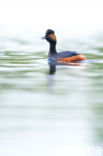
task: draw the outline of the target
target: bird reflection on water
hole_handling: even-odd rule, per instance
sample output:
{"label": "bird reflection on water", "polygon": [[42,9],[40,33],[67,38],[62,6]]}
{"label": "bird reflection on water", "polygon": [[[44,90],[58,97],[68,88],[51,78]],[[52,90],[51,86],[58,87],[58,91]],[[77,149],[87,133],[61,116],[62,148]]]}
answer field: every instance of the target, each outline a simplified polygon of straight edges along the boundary
{"label": "bird reflection on water", "polygon": [[56,73],[56,66],[81,66],[83,64],[81,63],[72,63],[60,62],[48,61],[49,69],[49,75],[52,75]]}
{"label": "bird reflection on water", "polygon": [[50,92],[54,92],[55,80],[55,74],[58,66],[59,67],[68,67],[69,70],[69,66],[71,69],[72,66],[76,66],[74,67],[84,65],[81,63],[69,63],[63,62],[65,63],[61,62],[57,62],[48,60],[49,69],[47,79],[48,84],[47,87],[48,85],[48,89]]}

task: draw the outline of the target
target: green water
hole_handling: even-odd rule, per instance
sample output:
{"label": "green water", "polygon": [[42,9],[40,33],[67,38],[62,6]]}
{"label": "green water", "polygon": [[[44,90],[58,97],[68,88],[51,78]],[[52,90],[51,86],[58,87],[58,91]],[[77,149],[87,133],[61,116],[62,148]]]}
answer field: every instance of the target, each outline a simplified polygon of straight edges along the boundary
{"label": "green water", "polygon": [[[102,155],[103,145],[103,74],[103,63],[85,64],[80,65],[82,66],[60,66],[56,67],[56,72],[52,75],[49,74],[49,67],[47,61],[47,49],[46,51],[47,44],[40,40],[39,43],[31,43],[24,40],[21,41],[20,38],[17,40],[5,41],[3,46],[0,50],[0,156],[23,155],[38,155],[53,156],[62,155],[66,156],[70,155],[72,156],[76,155],[79,156],[81,152],[83,156],[88,155],[92,156],[98,155]],[[68,44],[65,40],[62,48],[59,43],[58,48],[61,50],[66,49],[70,50],[73,49],[78,50],[84,54],[87,59],[103,59],[103,45],[101,45],[102,41],[97,39],[93,39],[92,43],[87,40],[87,42],[77,41],[73,41],[69,40],[68,42],[73,44]],[[93,149],[88,152],[89,147]],[[84,152],[86,146],[87,150]]]}

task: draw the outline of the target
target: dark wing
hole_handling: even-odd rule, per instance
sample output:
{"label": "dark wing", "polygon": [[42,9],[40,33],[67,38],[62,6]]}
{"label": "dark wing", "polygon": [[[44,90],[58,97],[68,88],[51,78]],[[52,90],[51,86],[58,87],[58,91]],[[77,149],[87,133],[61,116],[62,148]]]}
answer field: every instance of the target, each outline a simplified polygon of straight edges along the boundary
{"label": "dark wing", "polygon": [[65,52],[60,52],[56,54],[56,58],[61,58],[59,57],[63,58],[70,57],[77,55],[79,55],[81,54],[75,51],[63,51]]}

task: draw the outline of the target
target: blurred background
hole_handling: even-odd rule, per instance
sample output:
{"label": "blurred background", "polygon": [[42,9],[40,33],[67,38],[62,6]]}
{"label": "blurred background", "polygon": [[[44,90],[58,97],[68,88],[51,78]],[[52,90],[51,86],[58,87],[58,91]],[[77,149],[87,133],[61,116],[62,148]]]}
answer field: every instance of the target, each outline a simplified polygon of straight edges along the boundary
{"label": "blurred background", "polygon": [[[102,124],[103,118],[103,94],[102,96],[103,89],[103,38],[103,0],[58,0],[54,1],[48,0],[40,0],[36,1],[30,0],[21,1],[13,0],[1,0],[0,3],[0,156],[20,156],[24,155],[37,156],[63,156],[75,155],[80,156],[98,156],[103,154],[103,128]],[[56,72],[52,75],[50,75],[50,70],[47,62],[48,44],[46,41],[42,41],[41,38],[49,28],[54,30],[58,40],[57,49],[58,51],[67,50],[73,50],[78,51],[84,55],[85,55],[88,60],[102,60],[100,64],[100,62],[84,64],[80,66],[62,66],[56,67]]]}

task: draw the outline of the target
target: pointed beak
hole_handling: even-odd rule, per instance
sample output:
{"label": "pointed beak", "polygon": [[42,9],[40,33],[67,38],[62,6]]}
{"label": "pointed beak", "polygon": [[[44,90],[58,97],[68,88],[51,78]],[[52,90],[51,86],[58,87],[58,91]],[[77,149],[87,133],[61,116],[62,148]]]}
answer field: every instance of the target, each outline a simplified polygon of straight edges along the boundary
{"label": "pointed beak", "polygon": [[40,38],[42,39],[46,39],[46,37],[44,36],[42,37]]}

